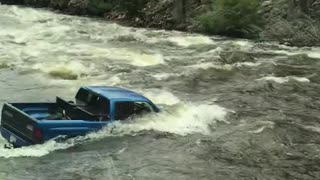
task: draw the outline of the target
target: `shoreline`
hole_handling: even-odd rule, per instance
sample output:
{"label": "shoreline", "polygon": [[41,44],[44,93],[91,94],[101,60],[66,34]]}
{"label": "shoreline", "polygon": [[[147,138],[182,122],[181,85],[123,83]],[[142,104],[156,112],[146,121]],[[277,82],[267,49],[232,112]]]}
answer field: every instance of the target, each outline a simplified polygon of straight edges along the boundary
{"label": "shoreline", "polygon": [[[239,1],[227,0],[233,3],[237,3],[241,5],[242,9],[233,9],[235,5],[226,6],[224,11],[239,11],[243,17],[238,17],[233,14],[232,21],[226,20],[217,24],[225,15],[219,16],[219,14],[215,13],[214,8],[222,8],[216,6],[215,2],[224,0],[160,0],[156,1],[148,0],[137,0],[133,3],[126,0],[29,0],[0,0],[1,4],[26,6],[36,8],[44,8],[61,13],[70,15],[91,17],[114,22],[121,25],[142,28],[146,28],[170,30],[174,30],[193,33],[197,33],[205,35],[220,35],[232,38],[242,38],[260,41],[276,41],[282,44],[293,46],[320,46],[320,10],[320,6],[315,6],[313,2],[318,2],[318,0],[308,0],[308,4],[299,1],[299,4],[291,4],[296,1],[278,0],[252,0],[249,4]],[[256,3],[256,7],[250,8],[253,1]],[[244,18],[246,21],[239,25]],[[246,20],[247,17],[252,19]]]}

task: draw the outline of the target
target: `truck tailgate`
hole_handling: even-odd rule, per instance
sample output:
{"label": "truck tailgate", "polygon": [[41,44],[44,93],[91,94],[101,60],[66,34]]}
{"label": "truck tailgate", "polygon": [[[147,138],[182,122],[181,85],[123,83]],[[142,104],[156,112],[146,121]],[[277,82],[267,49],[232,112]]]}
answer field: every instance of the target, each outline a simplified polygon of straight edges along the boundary
{"label": "truck tailgate", "polygon": [[3,107],[2,114],[1,123],[1,127],[11,132],[27,141],[32,142],[33,140],[33,130],[37,122],[36,120],[20,110],[16,108],[10,104],[6,103]]}

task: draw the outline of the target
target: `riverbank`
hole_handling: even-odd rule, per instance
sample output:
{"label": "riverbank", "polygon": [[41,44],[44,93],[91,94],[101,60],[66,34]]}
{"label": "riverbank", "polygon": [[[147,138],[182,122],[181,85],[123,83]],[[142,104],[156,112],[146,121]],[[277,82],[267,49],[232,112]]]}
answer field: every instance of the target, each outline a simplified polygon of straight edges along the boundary
{"label": "riverbank", "polygon": [[35,7],[45,7],[60,11],[67,14],[93,16],[101,17],[128,26],[176,30],[205,33],[212,35],[222,35],[226,36],[252,38],[260,40],[275,40],[281,43],[293,46],[320,46],[320,0],[254,0],[250,1],[244,0],[162,0],[137,0],[133,2],[124,0],[28,0],[0,0],[1,4],[6,4],[25,5]]}

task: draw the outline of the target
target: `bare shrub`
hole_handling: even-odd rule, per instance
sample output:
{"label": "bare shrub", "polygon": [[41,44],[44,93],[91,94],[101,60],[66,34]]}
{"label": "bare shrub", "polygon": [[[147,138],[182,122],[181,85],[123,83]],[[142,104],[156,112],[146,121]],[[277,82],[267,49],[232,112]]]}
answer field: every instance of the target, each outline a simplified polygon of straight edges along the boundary
{"label": "bare shrub", "polygon": [[265,31],[262,33],[262,37],[268,39],[279,41],[281,43],[293,46],[319,46],[320,44],[320,22],[316,20],[314,20],[308,17],[298,19],[289,21],[285,20],[287,19],[279,18],[275,19],[270,25],[266,27]]}

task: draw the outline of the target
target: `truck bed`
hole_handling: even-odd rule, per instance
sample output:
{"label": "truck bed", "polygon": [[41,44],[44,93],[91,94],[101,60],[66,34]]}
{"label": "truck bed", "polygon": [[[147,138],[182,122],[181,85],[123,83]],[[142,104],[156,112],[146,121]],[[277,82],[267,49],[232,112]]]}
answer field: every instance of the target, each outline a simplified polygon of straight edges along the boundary
{"label": "truck bed", "polygon": [[53,119],[49,117],[51,117],[58,114],[57,109],[57,103],[10,103],[10,105],[19,110],[23,112],[33,118],[37,120]]}
{"label": "truck bed", "polygon": [[[63,100],[57,97],[57,101],[54,103],[7,103],[3,106],[1,123],[2,133],[3,136],[8,136],[6,139],[13,141],[21,140],[26,141],[21,145],[41,143],[49,139],[51,139],[60,135],[73,136],[84,135],[92,131],[100,129],[108,123],[107,121],[99,121],[98,117],[82,108],[86,108],[80,105],[78,106]],[[41,135],[41,139],[36,137]],[[15,142],[10,142],[13,144],[18,144]]]}

